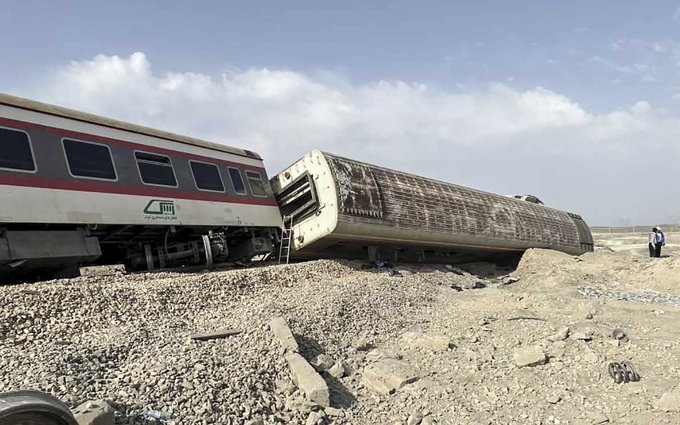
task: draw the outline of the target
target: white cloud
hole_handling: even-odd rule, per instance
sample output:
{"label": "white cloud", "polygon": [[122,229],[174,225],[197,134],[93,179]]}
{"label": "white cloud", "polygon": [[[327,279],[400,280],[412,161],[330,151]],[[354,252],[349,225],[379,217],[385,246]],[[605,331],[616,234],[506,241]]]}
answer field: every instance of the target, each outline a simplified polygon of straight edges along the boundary
{"label": "white cloud", "polygon": [[680,119],[664,115],[642,100],[631,107],[600,114],[589,112],[568,97],[541,87],[520,91],[501,83],[491,83],[483,90],[459,89],[451,92],[416,83],[389,80],[356,85],[331,73],[316,77],[286,70],[250,69],[213,76],[195,72],[156,74],[143,53],[134,53],[130,57],[102,56],[68,65],[30,97],[95,113],[257,151],[263,156],[271,175],[314,147],[362,160],[500,193],[535,193],[556,207],[575,210],[597,224],[607,223],[627,212],[632,222],[662,222],[672,209],[671,205],[659,209],[648,202],[656,194],[671,193],[680,175],[675,166],[663,168],[664,181],[652,178],[653,161],[644,159],[651,155],[663,155],[667,161],[679,158]]}

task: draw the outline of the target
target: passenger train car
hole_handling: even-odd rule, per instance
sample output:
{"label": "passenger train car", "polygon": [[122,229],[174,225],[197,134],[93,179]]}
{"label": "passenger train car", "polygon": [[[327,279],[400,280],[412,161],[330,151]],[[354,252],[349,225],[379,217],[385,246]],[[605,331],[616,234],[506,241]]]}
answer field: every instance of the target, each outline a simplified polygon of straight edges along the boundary
{"label": "passenger train car", "polygon": [[448,261],[479,258],[479,254],[520,253],[528,248],[549,248],[572,254],[580,254],[594,249],[590,229],[579,215],[544,206],[536,197],[524,195],[517,198],[498,195],[388,169],[314,150],[274,177],[271,183],[287,227],[292,231],[291,258],[327,257],[356,257],[362,250],[371,259],[416,259],[420,261]]}
{"label": "passenger train car", "polygon": [[0,281],[7,277],[39,272],[44,277],[77,274],[77,264],[96,261],[103,263],[124,262],[130,270],[148,270],[190,264],[196,265],[243,259],[272,252],[273,242],[282,220],[260,156],[248,150],[229,147],[6,95],[0,95]]}

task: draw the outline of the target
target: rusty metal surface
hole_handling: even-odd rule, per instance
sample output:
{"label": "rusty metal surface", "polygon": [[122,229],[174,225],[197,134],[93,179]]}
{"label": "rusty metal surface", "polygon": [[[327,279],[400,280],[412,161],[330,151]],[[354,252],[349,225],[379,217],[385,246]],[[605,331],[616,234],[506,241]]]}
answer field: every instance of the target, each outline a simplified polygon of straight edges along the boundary
{"label": "rusty metal surface", "polygon": [[380,195],[380,190],[378,184],[371,168],[369,165],[347,160],[343,161],[338,158],[332,157],[327,157],[330,159],[329,163],[334,172],[336,182],[338,191],[338,195],[341,200],[339,204],[340,209],[340,213],[377,218],[383,217],[383,207]]}
{"label": "rusty metal surface", "polygon": [[371,165],[324,153],[335,179],[338,193],[338,207],[342,220],[415,231],[443,233],[504,241],[519,241],[538,245],[545,244],[568,247],[581,247],[583,251],[592,250],[592,238],[586,225],[579,216],[550,208],[542,205],[480,191]]}

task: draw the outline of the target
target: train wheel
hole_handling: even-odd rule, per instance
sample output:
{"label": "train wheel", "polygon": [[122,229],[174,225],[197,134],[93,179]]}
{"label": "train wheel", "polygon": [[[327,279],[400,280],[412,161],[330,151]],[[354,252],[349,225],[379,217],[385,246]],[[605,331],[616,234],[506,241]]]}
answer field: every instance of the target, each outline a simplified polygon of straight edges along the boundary
{"label": "train wheel", "polygon": [[48,394],[36,391],[17,391],[19,392],[4,393],[0,394],[0,425],[77,425],[77,422],[66,405],[57,399]]}

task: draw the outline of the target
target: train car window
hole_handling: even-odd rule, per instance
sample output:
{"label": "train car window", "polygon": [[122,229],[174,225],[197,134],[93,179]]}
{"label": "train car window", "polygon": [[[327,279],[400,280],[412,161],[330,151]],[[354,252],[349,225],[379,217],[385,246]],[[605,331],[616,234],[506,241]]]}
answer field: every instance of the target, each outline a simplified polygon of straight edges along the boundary
{"label": "train car window", "polygon": [[261,176],[258,172],[250,171],[246,171],[246,176],[250,186],[252,194],[255,196],[268,196],[263,182]]}
{"label": "train car window", "polygon": [[142,182],[146,184],[164,186],[177,187],[177,182],[170,158],[168,156],[136,151],[135,156]]}
{"label": "train car window", "polygon": [[102,144],[66,139],[62,139],[62,142],[70,173],[73,177],[82,177],[109,180],[117,180],[117,176],[110,150],[108,146]]}
{"label": "train car window", "polygon": [[224,186],[217,166],[213,164],[195,161],[189,161],[196,186],[200,190],[224,192]]}
{"label": "train car window", "polygon": [[36,171],[31,145],[28,134],[22,131],[14,130],[6,128],[0,128],[0,169],[14,170],[32,172]]}
{"label": "train car window", "polygon": [[238,194],[247,194],[246,190],[240,171],[236,168],[228,167],[229,174],[235,191]]}

